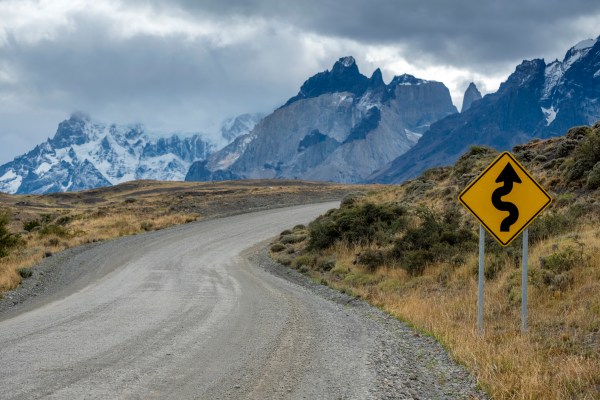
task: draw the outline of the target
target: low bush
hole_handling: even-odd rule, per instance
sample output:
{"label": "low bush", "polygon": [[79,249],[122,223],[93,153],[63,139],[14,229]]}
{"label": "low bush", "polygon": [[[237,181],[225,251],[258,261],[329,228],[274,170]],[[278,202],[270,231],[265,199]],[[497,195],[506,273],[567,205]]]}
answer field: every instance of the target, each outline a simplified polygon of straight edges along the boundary
{"label": "low bush", "polygon": [[464,223],[457,206],[450,206],[440,215],[427,208],[421,208],[417,210],[417,216],[420,221],[419,225],[406,230],[404,236],[396,241],[390,253],[391,257],[403,268],[412,275],[420,275],[427,264],[436,261],[452,260],[456,256],[475,249],[477,245],[477,237],[468,226]]}
{"label": "low bush", "polygon": [[306,235],[286,234],[288,235],[285,235],[280,238],[280,242],[283,244],[293,244],[302,242],[307,239]]}
{"label": "low bush", "polygon": [[600,162],[597,162],[593,167],[591,171],[589,172],[587,180],[587,184],[588,188],[593,190],[599,188],[600,186]]}
{"label": "low bush", "polygon": [[45,224],[47,225],[43,225],[41,229],[39,230],[39,234],[43,236],[54,235],[61,237],[65,237],[68,236],[68,231],[62,226],[54,224]]}
{"label": "low bush", "polygon": [[33,274],[33,272],[31,268],[21,268],[16,272],[18,272],[21,277],[21,278],[25,279],[31,277]]}
{"label": "low bush", "polygon": [[280,243],[274,243],[270,248],[271,251],[274,252],[280,252],[286,249],[286,246]]}
{"label": "low bush", "polygon": [[23,229],[28,232],[32,232],[33,231],[41,226],[41,222],[38,220],[30,220],[32,221],[28,221],[23,224]]}
{"label": "low bush", "polygon": [[145,221],[140,224],[140,229],[144,231],[150,231],[154,229],[154,224],[153,222]]}
{"label": "low bush", "polygon": [[358,201],[366,196],[366,194],[362,192],[351,192],[343,197],[342,202],[341,200],[340,208],[349,208],[357,204]]}
{"label": "low bush", "polygon": [[336,265],[336,261],[335,257],[327,257],[323,258],[318,258],[317,261],[316,266],[320,271],[324,272],[328,272],[332,270],[335,266]]}
{"label": "low bush", "polygon": [[316,263],[317,259],[317,257],[313,255],[303,255],[296,257],[292,262],[292,267],[296,269],[298,269],[302,266],[310,267],[314,267]]}
{"label": "low bush", "polygon": [[374,271],[383,264],[385,259],[383,251],[370,249],[366,249],[359,253],[355,260],[355,263],[363,265],[370,271],[372,272]]}
{"label": "low bush", "polygon": [[536,243],[561,234],[568,231],[571,227],[572,222],[568,217],[566,213],[559,212],[554,210],[555,211],[546,212],[541,215],[534,221],[532,223],[529,228],[529,239],[531,243]]}
{"label": "low bush", "polygon": [[309,224],[309,249],[325,249],[338,242],[354,245],[366,245],[376,242],[381,244],[391,242],[393,234],[397,232],[406,225],[406,210],[397,204],[387,203],[379,205],[371,203],[366,203],[346,208],[333,210],[319,217]]}
{"label": "low bush", "polygon": [[16,234],[11,233],[8,229],[9,215],[3,212],[0,216],[0,257],[4,257],[8,255],[11,250],[19,246],[22,242],[20,236]]}
{"label": "low bush", "polygon": [[542,269],[548,270],[557,273],[561,273],[570,270],[577,265],[583,263],[583,256],[581,252],[577,252],[573,247],[569,246],[559,252],[555,252],[548,256],[540,258],[540,265]]}

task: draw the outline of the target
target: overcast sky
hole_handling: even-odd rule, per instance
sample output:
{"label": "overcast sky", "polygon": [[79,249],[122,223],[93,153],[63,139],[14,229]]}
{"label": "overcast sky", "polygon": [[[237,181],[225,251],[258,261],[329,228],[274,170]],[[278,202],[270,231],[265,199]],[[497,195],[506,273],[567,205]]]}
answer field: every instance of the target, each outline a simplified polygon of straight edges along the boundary
{"label": "overcast sky", "polygon": [[442,81],[450,89],[455,105],[460,109],[463,93],[470,81],[475,81],[484,94],[494,91],[523,59],[544,58],[548,61],[563,57],[567,49],[581,40],[600,36],[600,0],[514,0],[478,2],[471,0],[299,0],[295,1],[239,0],[207,1],[187,0],[54,0],[48,1],[0,0],[0,164],[9,161],[54,134],[58,123],[75,111],[82,111],[103,122],[123,124],[141,122],[150,130],[163,133],[175,131],[216,132],[222,119],[247,112],[269,112],[296,94],[303,81],[313,74],[330,68],[339,57],[353,54],[362,73],[369,76],[379,66],[387,84],[395,74],[409,73],[421,78]]}

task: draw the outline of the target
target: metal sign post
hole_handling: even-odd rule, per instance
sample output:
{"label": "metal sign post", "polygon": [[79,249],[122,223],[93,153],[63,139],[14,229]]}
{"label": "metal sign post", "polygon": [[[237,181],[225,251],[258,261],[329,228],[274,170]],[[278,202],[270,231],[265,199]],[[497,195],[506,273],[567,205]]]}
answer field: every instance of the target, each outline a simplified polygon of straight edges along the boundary
{"label": "metal sign post", "polygon": [[521,333],[525,335],[527,328],[527,297],[528,275],[528,229],[524,229],[523,233],[522,261],[522,293],[521,316]]}
{"label": "metal sign post", "polygon": [[479,234],[479,256],[478,289],[478,333],[481,337],[483,334],[483,321],[484,299],[484,255],[485,235],[485,231],[482,224],[480,225]]}
{"label": "metal sign post", "polygon": [[507,247],[522,231],[523,233],[521,333],[525,334],[527,329],[527,291],[528,257],[528,226],[552,201],[550,195],[536,182],[528,171],[508,152],[503,152],[474,180],[463,190],[458,199],[463,206],[480,222],[479,245],[478,309],[478,334],[483,336],[484,278],[484,237],[486,229],[495,238],[500,245]]}

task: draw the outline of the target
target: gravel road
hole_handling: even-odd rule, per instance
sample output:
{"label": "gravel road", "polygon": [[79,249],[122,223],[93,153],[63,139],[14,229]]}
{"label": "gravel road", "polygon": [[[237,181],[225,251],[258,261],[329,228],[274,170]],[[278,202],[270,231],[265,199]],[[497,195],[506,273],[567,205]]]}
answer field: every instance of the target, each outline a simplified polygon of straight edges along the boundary
{"label": "gravel road", "polygon": [[[449,358],[440,345],[360,301],[308,281],[305,277],[272,263],[258,245],[288,227],[308,221],[337,203],[327,203],[258,212],[194,223],[147,234],[124,238],[67,252],[45,267],[49,273],[32,277],[29,282],[48,278],[43,286],[28,282],[30,295],[7,297],[0,308],[0,399],[80,399],[85,398],[120,399],[397,399],[482,398],[469,374]],[[63,272],[51,273],[56,268]]]}

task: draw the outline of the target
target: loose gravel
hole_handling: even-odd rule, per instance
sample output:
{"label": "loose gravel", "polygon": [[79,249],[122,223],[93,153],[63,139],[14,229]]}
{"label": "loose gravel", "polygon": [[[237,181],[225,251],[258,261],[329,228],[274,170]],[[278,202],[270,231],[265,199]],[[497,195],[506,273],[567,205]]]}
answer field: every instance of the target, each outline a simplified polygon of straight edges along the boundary
{"label": "loose gravel", "polygon": [[253,262],[272,274],[301,286],[320,297],[342,306],[350,313],[358,314],[369,326],[376,339],[377,347],[372,353],[368,362],[376,371],[377,383],[370,391],[371,399],[488,399],[487,395],[479,389],[474,378],[466,369],[451,358],[443,347],[431,337],[418,332],[413,328],[364,301],[317,283],[305,275],[272,260],[264,247],[250,258]]}

